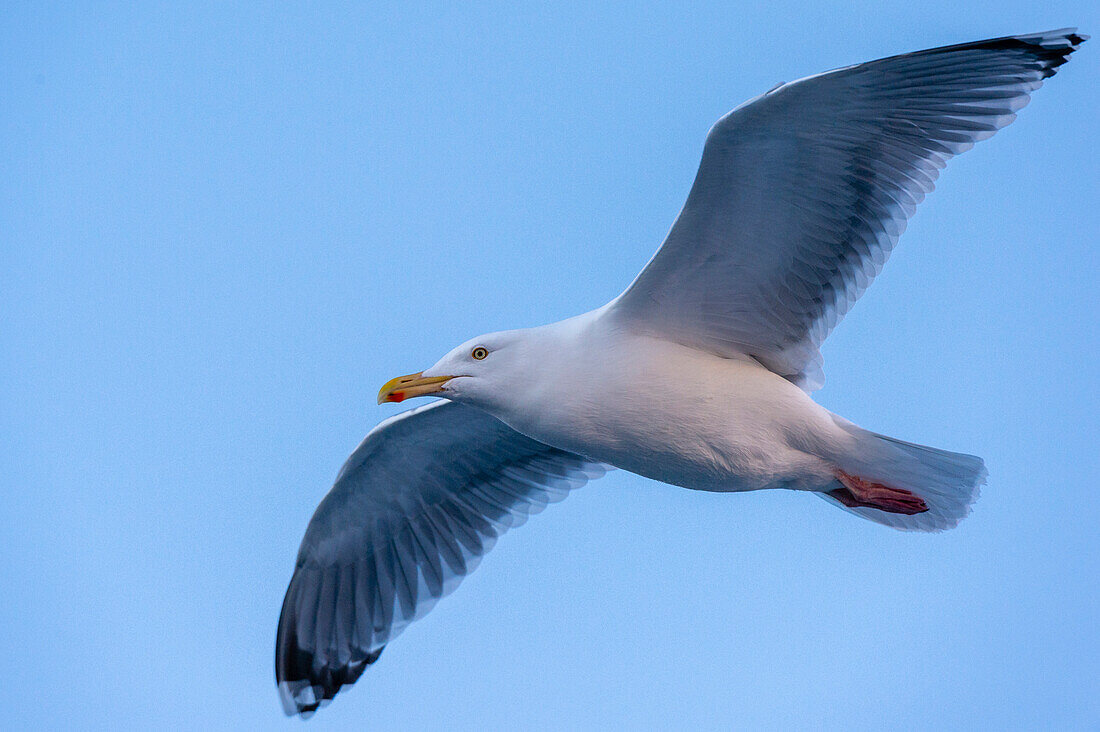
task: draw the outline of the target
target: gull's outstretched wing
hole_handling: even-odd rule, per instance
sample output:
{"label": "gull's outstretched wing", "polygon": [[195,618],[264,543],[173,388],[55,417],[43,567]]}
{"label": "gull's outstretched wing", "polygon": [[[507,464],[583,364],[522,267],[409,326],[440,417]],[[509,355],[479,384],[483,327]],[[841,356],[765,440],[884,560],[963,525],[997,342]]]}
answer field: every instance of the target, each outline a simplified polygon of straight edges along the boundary
{"label": "gull's outstretched wing", "polygon": [[498,536],[607,469],[580,456],[551,447],[520,434],[487,413],[451,402],[438,402],[394,416],[376,427],[351,455],[306,530],[280,616],[276,645],[276,678],[286,714],[309,714],[335,695],[342,685],[353,684],[365,668],[376,660],[386,644],[470,573]]}
{"label": "gull's outstretched wing", "polygon": [[607,312],[632,328],[728,356],[748,355],[809,391],[822,385],[820,344],[879,272],[918,203],[929,193],[946,161],[1009,124],[1046,77],[1050,77],[1086,37],[1067,29],[938,48],[864,63],[785,84],[738,107],[716,123],[708,135],[700,167],[687,201],[659,252]]}

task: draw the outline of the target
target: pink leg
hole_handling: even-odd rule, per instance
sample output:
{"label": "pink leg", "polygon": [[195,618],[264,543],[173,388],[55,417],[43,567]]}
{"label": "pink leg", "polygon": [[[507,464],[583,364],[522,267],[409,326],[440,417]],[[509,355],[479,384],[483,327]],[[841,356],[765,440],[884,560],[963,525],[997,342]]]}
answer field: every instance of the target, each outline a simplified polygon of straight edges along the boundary
{"label": "pink leg", "polygon": [[911,492],[868,481],[837,470],[836,477],[845,488],[830,491],[829,495],[848,507],[869,507],[892,513],[911,515],[927,511],[928,507],[924,500]]}

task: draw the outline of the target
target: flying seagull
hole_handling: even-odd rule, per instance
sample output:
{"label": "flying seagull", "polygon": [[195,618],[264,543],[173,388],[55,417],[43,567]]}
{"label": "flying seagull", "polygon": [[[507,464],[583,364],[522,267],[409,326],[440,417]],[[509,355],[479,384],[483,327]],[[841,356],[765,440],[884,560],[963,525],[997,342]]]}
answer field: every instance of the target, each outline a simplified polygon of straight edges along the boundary
{"label": "flying seagull", "polygon": [[393,638],[469,574],[501,533],[613,467],[696,491],[744,491],[783,488],[810,492],[856,515],[900,530],[937,531],[952,528],[967,515],[987,474],[981,458],[912,444],[865,430],[817,405],[808,394],[823,384],[819,346],[877,274],[946,161],[1009,124],[1035,91],[1088,37],[1063,29],[932,49],[855,65],[778,86],[728,113],[711,128],[688,200],[658,252],[622,295],[595,311],[541,327],[482,335],[460,345],[423,372],[390,380],[379,391],[379,404],[430,395],[444,399],[382,421],[352,453],[308,525],[279,617],[275,665],[279,692],[286,713],[308,715],[361,675]]}

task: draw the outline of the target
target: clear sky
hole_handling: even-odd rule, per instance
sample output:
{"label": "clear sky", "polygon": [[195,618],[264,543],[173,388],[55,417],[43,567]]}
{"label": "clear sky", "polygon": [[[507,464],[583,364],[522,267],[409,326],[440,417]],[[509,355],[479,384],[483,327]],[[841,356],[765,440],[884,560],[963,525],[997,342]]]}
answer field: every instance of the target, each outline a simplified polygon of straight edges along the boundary
{"label": "clear sky", "polygon": [[[620,292],[658,246],[688,191],[708,127],[728,109],[781,81],[917,48],[1072,25],[1100,34],[1100,11],[1093,1],[660,3],[602,10],[585,3],[543,12],[502,4],[358,5],[248,10],[222,3],[8,5],[0,15],[0,408],[2,490],[0,652],[5,660],[3,727],[22,728],[298,729],[277,704],[272,667],[275,623],[303,529],[347,454],[376,422],[401,408],[373,404],[383,380],[428,366],[451,347],[480,332],[545,323],[598,306]],[[905,535],[855,518],[809,496],[783,492],[719,496],[676,489],[620,472],[587,487],[506,536],[460,589],[393,643],[357,685],[308,723],[311,728],[660,728],[1093,727],[1100,725],[1099,366],[1098,292],[1100,40],[1091,41],[1036,96],[1014,125],[952,163],[916,217],[885,272],[827,343],[823,405],[879,433],[984,456],[992,476],[971,518],[946,535]]]}

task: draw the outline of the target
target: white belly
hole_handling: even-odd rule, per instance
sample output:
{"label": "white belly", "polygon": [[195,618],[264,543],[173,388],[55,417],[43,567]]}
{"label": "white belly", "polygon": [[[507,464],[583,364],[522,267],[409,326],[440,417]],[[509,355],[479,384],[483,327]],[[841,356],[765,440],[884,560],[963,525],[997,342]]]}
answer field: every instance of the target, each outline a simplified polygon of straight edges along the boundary
{"label": "white belly", "polygon": [[752,361],[726,359],[668,342],[634,336],[619,336],[613,348],[601,350],[599,363],[583,364],[553,388],[531,393],[524,408],[501,417],[513,427],[538,440],[653,479],[693,489],[713,491],[744,491],[768,488],[820,489],[833,480],[835,466],[826,458],[843,438],[828,414],[797,387]]}

